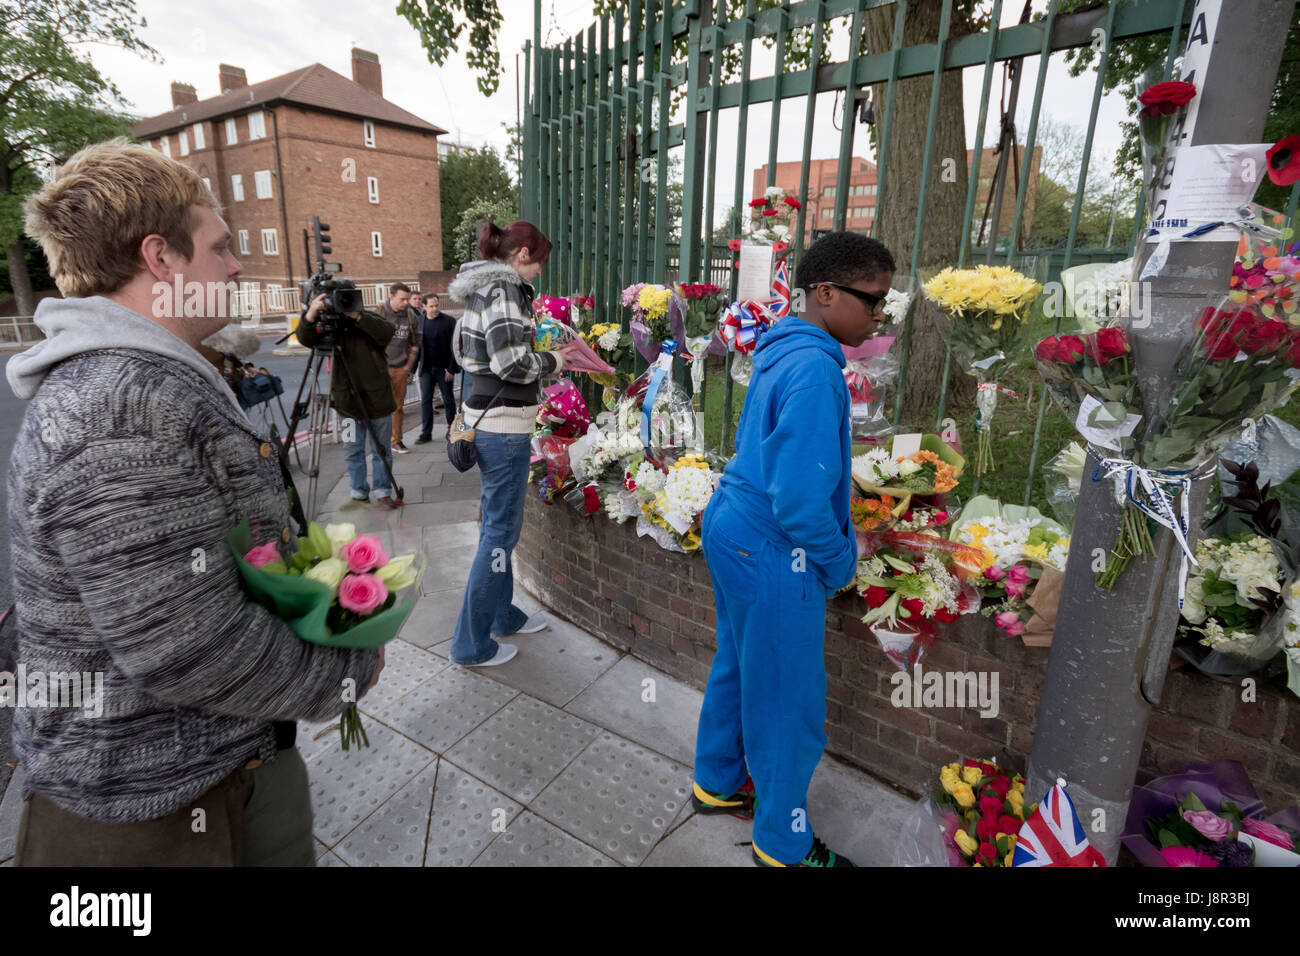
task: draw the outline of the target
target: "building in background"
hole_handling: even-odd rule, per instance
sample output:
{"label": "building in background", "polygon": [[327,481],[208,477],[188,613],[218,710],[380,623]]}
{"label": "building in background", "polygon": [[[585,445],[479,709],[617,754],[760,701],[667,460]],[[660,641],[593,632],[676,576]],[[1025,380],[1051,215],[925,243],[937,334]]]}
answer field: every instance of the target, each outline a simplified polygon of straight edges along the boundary
{"label": "building in background", "polygon": [[244,312],[297,312],[298,286],[314,269],[303,244],[315,214],[330,225],[333,252],[327,258],[342,265],[342,273],[362,287],[368,304],[382,297],[377,290],[395,280],[415,281],[421,270],[442,269],[438,137],[447,131],[383,99],[381,68],[376,54],[353,48],[351,80],[318,63],[249,86],[244,69],[223,64],[219,67],[219,95],[200,101],[193,85],[172,83],[173,110],[141,121],[133,131],[137,139],[194,168],[214,192],[233,235],[232,246],[243,267],[240,299]]}
{"label": "building in background", "polygon": [[[806,209],[805,229],[812,240],[833,231],[839,163],[838,159],[810,160],[807,197],[801,197]],[[853,157],[850,166],[845,226],[850,231],[870,233],[875,219],[878,180],[876,165],[861,157]],[[972,242],[977,238],[999,159],[991,148],[985,150],[981,160],[980,177],[972,223]],[[1041,163],[1041,147],[1036,147],[1028,172],[1029,177],[1021,235],[1023,241],[1028,241],[1032,233],[1034,196]],[[777,163],[774,185],[797,195],[803,168],[799,162]],[[999,235],[1004,240],[1009,234],[1014,218],[1016,190],[1012,169],[1008,166],[1007,185],[1000,217],[1001,223]],[[767,187],[768,165],[753,170],[751,198],[761,196]],[[1019,155],[1022,177],[1026,173],[1023,151]],[[973,158],[973,150],[967,150],[968,171]],[[993,216],[991,204],[987,215]]]}

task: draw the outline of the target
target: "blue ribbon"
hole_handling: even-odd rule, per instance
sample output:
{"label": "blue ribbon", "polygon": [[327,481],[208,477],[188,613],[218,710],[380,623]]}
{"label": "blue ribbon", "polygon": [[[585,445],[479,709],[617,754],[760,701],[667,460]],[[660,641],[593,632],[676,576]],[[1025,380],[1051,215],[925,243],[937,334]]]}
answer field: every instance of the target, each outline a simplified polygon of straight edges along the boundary
{"label": "blue ribbon", "polygon": [[662,343],[660,362],[663,355],[670,356],[669,361],[662,364],[657,364],[652,374],[643,397],[641,425],[641,438],[643,446],[649,450],[650,444],[650,437],[651,417],[655,401],[660,387],[671,367],[671,357],[677,346],[676,340],[669,338]]}

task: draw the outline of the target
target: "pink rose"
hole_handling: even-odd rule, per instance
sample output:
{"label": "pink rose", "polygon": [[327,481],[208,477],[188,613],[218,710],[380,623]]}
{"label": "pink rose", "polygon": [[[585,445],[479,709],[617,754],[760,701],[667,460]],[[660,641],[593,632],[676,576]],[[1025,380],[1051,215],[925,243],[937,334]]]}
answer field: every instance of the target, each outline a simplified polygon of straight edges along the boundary
{"label": "pink rose", "polygon": [[281,561],[282,557],[274,543],[268,543],[251,549],[243,558],[253,567],[259,569],[266,564]]}
{"label": "pink rose", "polygon": [[347,563],[349,571],[355,574],[362,574],[387,564],[389,560],[379,539],[375,536],[359,535],[340,549],[339,556]]}
{"label": "pink rose", "polygon": [[367,574],[345,576],[339,587],[339,603],[345,609],[361,615],[368,615],[388,599],[388,590],[378,575]]}
{"label": "pink rose", "polygon": [[1031,579],[1027,567],[1016,565],[1008,570],[1006,584],[1004,585],[1007,595],[1012,598],[1022,598],[1025,594],[1029,583]]}
{"label": "pink rose", "polygon": [[1006,576],[1006,572],[1000,567],[995,564],[984,570],[984,576],[991,581],[998,581]]}
{"label": "pink rose", "polygon": [[1294,841],[1288,833],[1280,828],[1265,821],[1252,818],[1243,818],[1241,828],[1246,833],[1253,837],[1289,850],[1295,851]]}
{"label": "pink rose", "polygon": [[1013,637],[1019,636],[1023,633],[1024,625],[1015,611],[1006,611],[995,615],[994,620],[995,624],[1007,634]]}
{"label": "pink rose", "polygon": [[1214,842],[1222,842],[1233,833],[1233,826],[1229,821],[1210,811],[1183,811],[1183,819],[1197,830],[1201,835]]}

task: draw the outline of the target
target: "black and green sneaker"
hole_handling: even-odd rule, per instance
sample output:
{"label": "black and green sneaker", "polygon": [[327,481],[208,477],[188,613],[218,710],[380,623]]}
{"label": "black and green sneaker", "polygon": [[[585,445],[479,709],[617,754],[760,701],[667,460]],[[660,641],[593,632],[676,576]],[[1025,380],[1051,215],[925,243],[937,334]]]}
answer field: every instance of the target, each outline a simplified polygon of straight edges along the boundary
{"label": "black and green sneaker", "polygon": [[824,868],[835,867],[853,867],[857,866],[851,860],[830,850],[821,840],[814,835],[812,847],[803,860],[793,864],[785,864],[781,863],[759,849],[755,843],[752,847],[753,862],[758,866],[779,867],[787,866]]}
{"label": "black and green sneaker", "polygon": [[757,802],[757,798],[752,779],[747,779],[746,783],[736,793],[726,796],[706,791],[696,783],[693,787],[692,802],[695,811],[702,815],[711,815],[728,814],[741,820],[752,820]]}

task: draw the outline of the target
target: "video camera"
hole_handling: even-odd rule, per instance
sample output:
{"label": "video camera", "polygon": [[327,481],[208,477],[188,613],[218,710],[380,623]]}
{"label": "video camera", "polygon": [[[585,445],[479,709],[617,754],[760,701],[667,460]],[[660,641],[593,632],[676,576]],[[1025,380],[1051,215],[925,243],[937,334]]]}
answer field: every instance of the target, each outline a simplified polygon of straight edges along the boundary
{"label": "video camera", "polygon": [[321,347],[332,346],[336,335],[354,321],[348,314],[360,312],[363,308],[362,294],[351,279],[336,277],[341,268],[341,264],[326,262],[325,255],[331,252],[328,223],[322,223],[319,216],[313,216],[313,229],[317,270],[308,280],[300,285],[302,312],[304,318],[312,300],[323,293],[327,296],[324,306],[317,319],[323,341]]}

